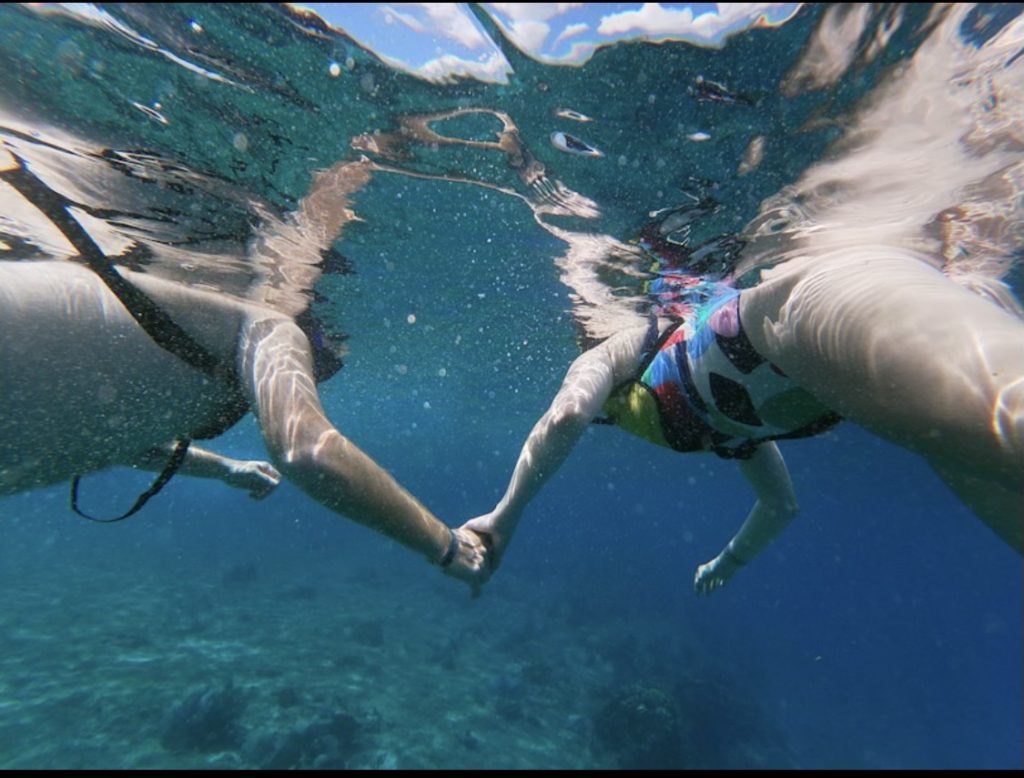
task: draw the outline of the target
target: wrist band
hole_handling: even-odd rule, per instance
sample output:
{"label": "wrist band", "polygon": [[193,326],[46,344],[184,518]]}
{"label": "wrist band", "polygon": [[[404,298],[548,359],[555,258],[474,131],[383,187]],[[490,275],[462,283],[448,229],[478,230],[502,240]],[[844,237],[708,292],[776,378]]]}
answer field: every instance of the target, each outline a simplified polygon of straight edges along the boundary
{"label": "wrist band", "polygon": [[727,557],[735,564],[739,566],[744,566],[748,563],[741,559],[727,546],[723,552],[723,556]]}
{"label": "wrist band", "polygon": [[454,558],[459,546],[459,540],[457,534],[449,528],[450,538],[450,543],[444,555],[438,565],[443,568],[450,565]]}

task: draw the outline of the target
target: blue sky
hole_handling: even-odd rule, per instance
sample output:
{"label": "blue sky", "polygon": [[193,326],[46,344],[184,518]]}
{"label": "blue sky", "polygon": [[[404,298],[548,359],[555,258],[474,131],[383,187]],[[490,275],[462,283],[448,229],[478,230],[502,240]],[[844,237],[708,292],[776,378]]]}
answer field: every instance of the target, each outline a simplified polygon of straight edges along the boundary
{"label": "blue sky", "polygon": [[[788,19],[800,4],[794,3],[739,3],[717,4],[632,3],[486,3],[481,5],[519,47],[537,59],[568,64],[586,61],[598,45],[621,40],[685,40],[706,45],[719,45],[728,34],[747,28],[761,18],[774,25]],[[469,73],[488,80],[503,80],[509,65],[464,3],[294,3],[300,7],[313,10],[332,26],[343,30],[393,64],[439,79],[452,73]]]}

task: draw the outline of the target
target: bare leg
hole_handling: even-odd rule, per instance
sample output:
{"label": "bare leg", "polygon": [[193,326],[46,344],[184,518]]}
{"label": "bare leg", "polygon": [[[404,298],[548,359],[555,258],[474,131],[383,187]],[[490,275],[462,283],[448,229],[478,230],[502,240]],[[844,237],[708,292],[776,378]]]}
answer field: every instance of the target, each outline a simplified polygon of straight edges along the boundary
{"label": "bare leg", "polygon": [[[909,254],[882,247],[859,247],[842,253],[792,261],[766,274],[764,282],[741,296],[741,316],[752,345],[827,405],[878,435],[923,454],[955,491],[1002,537],[1020,549],[1024,496],[1024,320],[953,283],[939,271]],[[994,486],[993,496],[982,496],[982,485]]]}

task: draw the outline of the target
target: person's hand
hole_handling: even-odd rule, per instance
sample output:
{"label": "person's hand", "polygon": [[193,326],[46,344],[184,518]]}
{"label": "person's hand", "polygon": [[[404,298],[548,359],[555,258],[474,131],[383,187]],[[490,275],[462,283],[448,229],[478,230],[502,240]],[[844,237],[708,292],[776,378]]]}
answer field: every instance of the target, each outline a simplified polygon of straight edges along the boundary
{"label": "person's hand", "polygon": [[462,525],[462,529],[469,530],[485,539],[489,550],[489,557],[490,571],[493,572],[497,570],[508,542],[508,538],[496,530],[498,523],[494,511],[471,519]]}
{"label": "person's hand", "polygon": [[233,487],[248,490],[250,496],[254,499],[262,499],[269,495],[280,483],[282,476],[268,461],[252,461],[240,462],[232,466],[227,482]]}
{"label": "person's hand", "polygon": [[744,565],[738,559],[724,549],[717,557],[697,568],[694,581],[694,589],[697,594],[707,596],[723,586]]}
{"label": "person's hand", "polygon": [[469,584],[474,598],[479,596],[482,586],[490,577],[492,569],[488,539],[469,529],[463,527],[452,530],[456,539],[457,545],[453,559],[442,568],[445,573]]}

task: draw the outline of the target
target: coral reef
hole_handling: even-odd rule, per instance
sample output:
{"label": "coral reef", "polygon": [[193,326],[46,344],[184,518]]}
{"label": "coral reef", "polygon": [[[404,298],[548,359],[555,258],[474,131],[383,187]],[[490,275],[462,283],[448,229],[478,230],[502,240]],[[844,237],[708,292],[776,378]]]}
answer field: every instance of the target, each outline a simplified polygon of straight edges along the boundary
{"label": "coral reef", "polygon": [[[387,588],[361,580],[332,581],[333,562],[322,569],[263,566],[257,579],[225,586],[218,566],[180,575],[148,574],[142,561],[129,577],[124,567],[67,568],[54,580],[33,571],[0,569],[0,580],[11,594],[0,616],[4,645],[0,660],[0,766],[6,769],[77,768],[110,769],[484,769],[603,769],[626,767],[750,768],[800,765],[785,746],[787,732],[774,724],[750,688],[689,655],[667,627],[611,617],[568,624],[559,597],[512,587],[499,609],[470,609],[444,579],[432,590],[413,570]],[[305,581],[317,581],[315,598],[282,598],[280,594]]]}
{"label": "coral reef", "polygon": [[593,717],[593,740],[595,748],[610,755],[618,766],[625,769],[668,769],[684,767],[680,718],[676,703],[668,693],[657,687],[638,685],[615,691]]}
{"label": "coral reef", "polygon": [[249,766],[261,769],[346,769],[360,741],[360,735],[363,728],[361,722],[349,714],[338,712],[328,718],[297,726],[285,732],[264,732],[250,738],[242,749],[242,757]]}
{"label": "coral reef", "polygon": [[239,720],[248,703],[248,696],[230,681],[223,687],[209,686],[192,692],[183,700],[173,705],[164,716],[160,726],[160,742],[169,751],[188,751],[211,752],[238,748],[245,736]]}

